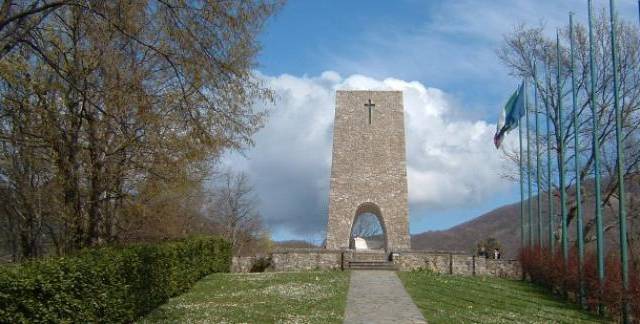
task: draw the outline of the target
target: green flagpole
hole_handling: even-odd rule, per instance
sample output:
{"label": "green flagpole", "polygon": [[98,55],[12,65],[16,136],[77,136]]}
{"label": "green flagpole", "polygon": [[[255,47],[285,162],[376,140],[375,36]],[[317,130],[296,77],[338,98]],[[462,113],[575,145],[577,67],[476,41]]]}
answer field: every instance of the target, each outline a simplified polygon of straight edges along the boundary
{"label": "green flagpole", "polygon": [[[596,104],[596,80],[593,30],[592,25],[593,15],[592,0],[588,0],[589,41],[590,77],[590,103],[592,115],[592,146],[594,161],[594,178],[595,206],[597,257],[597,269],[599,284],[599,298],[601,298],[605,277],[603,219],[601,201],[600,156],[599,129],[599,119]],[[603,310],[600,304],[597,311],[602,315]]]}
{"label": "green flagpole", "polygon": [[627,294],[629,286],[628,277],[627,238],[625,200],[624,179],[624,156],[622,138],[622,109],[619,104],[618,87],[618,79],[616,41],[616,19],[615,0],[610,0],[611,50],[613,74],[614,107],[616,120],[615,127],[617,158],[618,198],[619,237],[623,290],[623,323],[629,323],[629,307],[627,298]]}
{"label": "green flagpole", "polygon": [[558,132],[557,137],[559,145],[558,156],[559,182],[561,210],[562,245],[563,259],[563,269],[567,271],[568,257],[567,212],[566,205],[565,183],[564,166],[564,135],[563,122],[562,103],[561,76],[559,30],[557,32],[557,42],[556,46],[557,54],[557,80],[558,110],[557,114],[558,120]]}
{"label": "green flagpole", "polygon": [[527,182],[528,186],[527,193],[527,205],[528,227],[528,243],[530,247],[534,245],[533,238],[533,231],[531,193],[532,193],[531,174],[530,138],[529,133],[530,124],[529,119],[529,111],[527,93],[528,84],[525,79],[523,89],[524,94],[525,117],[526,128],[527,158],[527,165],[526,169],[527,173]]}
{"label": "green flagpole", "polygon": [[520,186],[520,211],[521,233],[521,249],[524,249],[525,245],[525,240],[524,235],[525,231],[524,226],[524,195],[523,172],[523,149],[521,117],[518,121],[519,145],[519,168],[520,174],[519,178]]}
{"label": "green flagpole", "polygon": [[[537,240],[538,248],[542,247],[542,234],[541,206],[540,169],[539,139],[539,127],[538,108],[537,83],[534,86],[534,102],[535,110],[534,108],[535,128],[535,135],[536,177],[537,201]],[[534,79],[536,79],[537,69],[534,61]]]}
{"label": "green flagpole", "polygon": [[577,88],[575,74],[574,34],[573,27],[573,15],[572,11],[569,15],[570,25],[570,46],[571,56],[570,60],[571,66],[572,90],[572,101],[574,132],[574,156],[576,181],[575,190],[576,188],[577,236],[578,260],[579,266],[579,305],[585,306],[584,268],[584,243],[583,222],[581,188],[579,152],[579,121],[577,107]]}
{"label": "green flagpole", "polygon": [[[546,143],[547,147],[546,149],[547,171],[547,209],[548,223],[547,221],[548,229],[548,246],[551,253],[555,252],[554,251],[553,229],[554,225],[553,219],[554,215],[553,210],[552,177],[552,164],[551,151],[552,147],[551,134],[550,111],[549,104],[544,100],[545,113],[546,133]],[[537,74],[537,69],[534,74],[534,78],[536,81],[536,87],[538,83]],[[541,237],[542,235],[541,231],[540,233]]]}
{"label": "green flagpole", "polygon": [[553,201],[552,172],[552,163],[551,152],[552,148],[551,133],[551,122],[550,124],[551,117],[549,105],[545,103],[546,123],[547,147],[547,199],[548,207],[547,205],[548,221],[548,242],[551,253],[555,253],[555,244],[553,235],[554,221]]}

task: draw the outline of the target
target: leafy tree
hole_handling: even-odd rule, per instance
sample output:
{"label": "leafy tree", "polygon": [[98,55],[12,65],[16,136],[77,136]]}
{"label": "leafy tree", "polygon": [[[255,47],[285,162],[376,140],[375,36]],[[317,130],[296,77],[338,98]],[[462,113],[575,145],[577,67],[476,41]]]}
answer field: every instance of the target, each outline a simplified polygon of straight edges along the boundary
{"label": "leafy tree", "polygon": [[221,1],[207,0],[94,1],[88,0],[42,1],[5,1],[0,8],[0,188],[9,194],[3,197],[0,222],[10,238],[16,258],[37,256],[41,252],[43,239],[53,244],[58,254],[137,236],[141,228],[170,219],[180,229],[179,216],[198,214],[193,202],[202,192],[202,185],[221,153],[230,149],[241,149],[253,144],[252,136],[265,122],[266,112],[252,108],[257,101],[271,100],[272,95],[253,74],[259,46],[256,38],[264,23],[280,6],[280,1],[260,0]]}

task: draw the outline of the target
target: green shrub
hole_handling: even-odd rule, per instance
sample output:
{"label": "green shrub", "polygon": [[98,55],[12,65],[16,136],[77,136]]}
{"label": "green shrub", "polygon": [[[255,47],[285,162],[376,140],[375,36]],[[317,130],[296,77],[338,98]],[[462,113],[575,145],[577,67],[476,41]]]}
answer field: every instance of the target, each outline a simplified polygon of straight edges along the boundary
{"label": "green shrub", "polygon": [[39,260],[13,266],[0,267],[0,323],[52,322],[130,322],[165,302],[171,297],[183,292],[203,276],[215,272],[229,272],[231,258],[231,248],[229,243],[219,238],[208,237],[156,244],[142,244],[125,247],[110,247],[86,251],[74,256]]}

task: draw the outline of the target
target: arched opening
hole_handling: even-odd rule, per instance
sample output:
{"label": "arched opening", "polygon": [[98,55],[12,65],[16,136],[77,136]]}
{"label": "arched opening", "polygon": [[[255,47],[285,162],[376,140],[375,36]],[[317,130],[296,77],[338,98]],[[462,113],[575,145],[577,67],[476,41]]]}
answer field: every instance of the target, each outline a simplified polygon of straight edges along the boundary
{"label": "arched opening", "polygon": [[358,250],[385,250],[387,245],[386,231],[380,210],[374,203],[365,203],[358,207],[355,214],[350,234],[350,248]]}

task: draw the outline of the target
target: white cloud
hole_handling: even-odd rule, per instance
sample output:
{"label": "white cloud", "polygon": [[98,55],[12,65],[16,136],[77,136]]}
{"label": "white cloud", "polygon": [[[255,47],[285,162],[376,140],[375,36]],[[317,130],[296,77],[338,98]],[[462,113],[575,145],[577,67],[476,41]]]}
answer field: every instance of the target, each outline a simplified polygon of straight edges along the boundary
{"label": "white cloud", "polygon": [[402,90],[404,94],[406,139],[408,161],[409,197],[413,217],[429,214],[427,211],[472,206],[508,188],[509,184],[500,178],[499,172],[502,162],[491,141],[496,126],[481,120],[466,120],[457,116],[453,119],[454,106],[450,97],[439,89],[429,88],[418,82],[409,82],[392,78],[380,80],[361,75],[353,75],[343,79],[335,72],[327,71],[318,77],[262,76],[268,86],[275,90],[278,99],[266,127],[255,135],[256,145],[246,153],[246,159],[236,154],[227,158],[227,163],[236,169],[242,169],[249,173],[261,198],[261,211],[274,233],[281,237],[299,237],[322,230],[326,225],[328,192],[335,94],[336,89]]}

